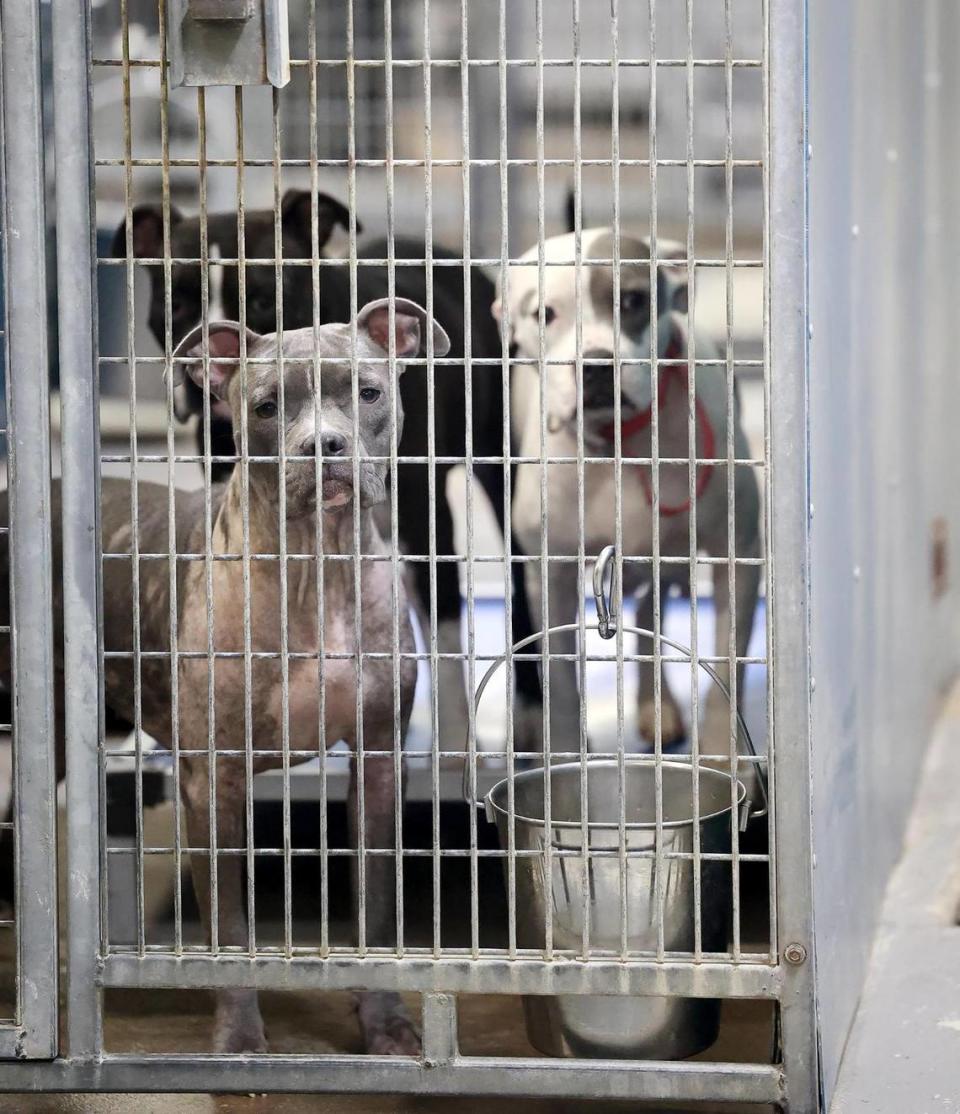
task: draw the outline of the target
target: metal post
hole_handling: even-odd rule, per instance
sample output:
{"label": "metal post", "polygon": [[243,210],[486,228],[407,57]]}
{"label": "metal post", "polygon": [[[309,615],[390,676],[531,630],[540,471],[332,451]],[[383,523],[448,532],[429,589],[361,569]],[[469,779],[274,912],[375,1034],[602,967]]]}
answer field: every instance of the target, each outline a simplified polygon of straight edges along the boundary
{"label": "metal post", "polygon": [[99,824],[90,822],[106,806],[100,795],[98,760],[101,731],[100,689],[99,466],[98,381],[96,371],[95,231],[90,127],[90,34],[87,5],[62,0],[54,4],[54,67],[58,272],[60,338],[63,561],[66,743],[67,749],[68,942],[67,949],[67,1047],[72,1058],[91,1057],[101,1050],[100,992],[96,986],[96,967],[101,938]]}
{"label": "metal post", "polygon": [[21,0],[3,6],[2,63],[3,68],[4,256],[7,280],[8,372],[10,379],[10,555],[17,839],[18,1014],[22,1028],[14,1054],[20,1057],[49,1057],[55,1054],[57,1039],[57,967],[54,668],[52,624],[52,581],[49,398],[46,307],[43,130],[40,67],[39,4],[34,0]]}
{"label": "metal post", "polygon": [[819,1101],[812,895],[812,838],[810,816],[810,719],[808,589],[807,283],[806,217],[807,143],[805,63],[806,4],[788,0],[767,0],[765,35],[767,182],[764,246],[767,258],[765,324],[768,365],[766,410],[770,478],[766,506],[770,559],[768,590],[771,603],[768,631],[772,706],[769,763],[774,791],[771,795],[771,856],[776,865],[778,949],[785,979],[781,997],[781,1029],[789,1114],[817,1114]]}

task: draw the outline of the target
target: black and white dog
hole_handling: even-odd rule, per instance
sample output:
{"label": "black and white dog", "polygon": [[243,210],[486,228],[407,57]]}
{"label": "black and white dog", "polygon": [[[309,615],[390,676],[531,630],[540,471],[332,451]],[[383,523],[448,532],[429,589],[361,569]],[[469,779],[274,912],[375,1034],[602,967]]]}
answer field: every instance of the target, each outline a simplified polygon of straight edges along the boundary
{"label": "black and white dog", "polygon": [[[752,467],[735,465],[732,479],[734,539],[728,547],[728,466],[714,462],[728,455],[728,392],[724,368],[698,363],[717,354],[708,337],[696,337],[692,425],[696,444],[692,446],[688,360],[691,344],[685,268],[672,261],[685,255],[682,245],[659,240],[656,282],[658,368],[650,370],[652,304],[649,241],[622,233],[619,292],[620,360],[620,379],[621,467],[614,466],[614,231],[598,227],[581,233],[581,268],[574,267],[574,235],[552,237],[543,245],[547,263],[540,285],[535,247],[509,270],[508,286],[494,308],[499,318],[510,317],[510,342],[521,356],[537,358],[542,348],[550,362],[541,368],[525,366],[514,378],[514,416],[521,426],[520,456],[576,459],[578,445],[576,360],[583,360],[582,418],[585,455],[595,461],[584,468],[584,545],[589,556],[615,540],[616,473],[622,478],[622,534],[624,556],[641,559],[623,564],[624,596],[649,588],[655,533],[651,432],[656,420],[660,463],[657,476],[660,555],[687,558],[691,548],[691,501],[696,505],[694,548],[717,561],[712,565],[718,658],[728,654],[732,615],[736,620],[736,656],[746,654],[758,592],[759,570],[757,564],[736,564],[735,599],[730,598],[727,560],[731,549],[737,559],[759,556],[759,489]],[[543,592],[547,595],[551,624],[571,623],[576,615],[578,533],[578,477],[575,463],[550,463],[547,467],[545,508],[541,502],[541,465],[531,463],[518,466],[513,505],[513,531],[527,553],[540,550],[544,514],[550,562],[548,584],[541,584],[538,563],[528,569],[533,615],[539,618]],[[551,750],[579,751],[579,707],[574,634],[551,639],[551,651],[569,657],[553,663],[551,675]],[[704,753],[728,753],[730,717],[724,696],[715,686],[709,693],[701,738]],[[654,670],[649,662],[640,666],[638,721],[641,735],[649,742],[655,735]],[[662,743],[675,743],[685,734],[681,712],[666,683],[662,685]],[[526,749],[540,746],[541,708],[536,703],[517,716]],[[736,459],[749,456],[735,393],[731,429]],[[636,624],[653,628],[652,592],[646,589],[638,599]],[[662,564],[662,581],[686,579],[687,564]],[[547,444],[541,445],[541,391],[547,419]],[[658,388],[654,416],[654,375]],[[726,681],[726,666],[716,668]]]}
{"label": "black and white dog", "polygon": [[[466,348],[464,309],[469,297],[471,357],[500,358],[502,350],[499,329],[491,311],[496,288],[479,268],[472,268],[469,292],[464,289],[463,267],[435,265],[432,276],[434,316],[450,338],[449,359],[463,361]],[[275,217],[272,209],[245,213],[245,257],[272,262],[245,266],[246,326],[263,335],[276,329]],[[464,362],[442,364],[435,369],[434,446],[438,458],[464,458],[467,446]],[[423,557],[430,553],[429,465],[421,462],[399,464],[397,474],[400,543],[406,553]],[[503,386],[499,367],[481,364],[472,370],[472,454],[482,457],[503,456]],[[461,748],[467,721],[465,684],[460,660],[440,659],[438,744],[446,751]],[[412,365],[400,381],[405,422],[398,455],[425,458],[428,450],[427,368]],[[439,654],[462,654],[460,576],[455,562],[441,561],[436,564],[436,611]],[[171,269],[172,340],[175,344],[200,321],[202,308],[201,269],[197,263],[174,263]],[[311,193],[293,188],[284,195],[280,209],[284,260],[311,258]],[[282,266],[282,328],[289,330],[313,325],[313,284],[311,267],[291,264]],[[320,269],[319,324],[349,322],[351,298],[348,261]],[[159,205],[141,205],[133,210],[131,239],[134,256],[142,260],[163,257],[163,213]],[[435,552],[441,557],[454,554],[453,516],[445,492],[451,462],[435,464]],[[197,259],[200,253],[201,221],[170,210],[170,243],[172,258]],[[238,257],[237,214],[217,212],[207,218],[208,249],[225,260]],[[322,257],[335,227],[349,228],[349,210],[338,201],[322,193],[317,198],[317,243]],[[208,315],[240,319],[238,267],[222,266],[218,306],[211,292]],[[476,463],[474,473],[491,501],[502,531],[504,527],[504,469],[501,463]],[[428,280],[424,265],[395,267],[395,295],[426,305]],[[357,306],[388,295],[387,267],[361,264],[357,268]],[[162,346],[166,328],[163,267],[154,264],[151,270],[150,329]],[[235,452],[230,417],[211,400],[211,455],[232,457]],[[412,562],[413,599],[426,630],[430,612],[430,566],[426,560]],[[514,565],[514,639],[531,632],[521,565]],[[203,412],[203,393],[191,382],[178,399],[178,417]],[[532,663],[516,663],[518,689],[536,700],[540,681]],[[402,239],[395,241],[396,259],[423,259],[426,251],[422,241]],[[362,259],[386,259],[386,240],[361,243],[357,256]],[[114,255],[127,255],[126,222],[115,233]],[[226,478],[233,466],[232,461],[213,464],[213,479]],[[432,254],[439,259],[459,258],[438,246]],[[201,453],[205,434],[201,421],[197,435]]]}

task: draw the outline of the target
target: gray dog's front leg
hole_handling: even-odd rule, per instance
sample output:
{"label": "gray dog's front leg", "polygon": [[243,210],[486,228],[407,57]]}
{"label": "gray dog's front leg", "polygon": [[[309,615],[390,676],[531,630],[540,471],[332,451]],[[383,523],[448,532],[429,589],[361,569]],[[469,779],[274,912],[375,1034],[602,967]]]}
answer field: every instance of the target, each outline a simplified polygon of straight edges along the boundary
{"label": "gray dog's front leg", "polygon": [[[360,923],[360,887],[365,897],[364,927],[366,944],[373,946],[389,945],[395,937],[396,905],[397,897],[394,856],[378,854],[364,856],[364,869],[361,875],[358,859],[354,861],[352,884],[358,927]],[[397,992],[367,991],[357,995],[358,1015],[366,1049],[370,1054],[419,1056],[421,1048],[419,1034]],[[381,756],[363,758],[364,850],[395,850],[396,780],[393,757]],[[358,760],[351,763],[351,782],[349,796],[349,821],[352,846],[360,847]],[[393,742],[381,739],[366,739],[368,749],[388,749]]]}
{"label": "gray dog's front leg", "polygon": [[[206,758],[183,759],[181,793],[185,808],[189,845],[199,850],[191,856],[191,873],[204,928],[210,941],[212,922],[211,856],[202,850],[211,848],[210,807],[208,765]],[[215,1000],[214,1051],[223,1053],[266,1052],[267,1046],[256,990],[249,988],[217,990]],[[246,947],[248,940],[240,856],[231,855],[216,858],[218,945]],[[216,834],[218,851],[243,847],[244,826],[243,813],[243,768],[234,761],[220,760],[217,767]]]}

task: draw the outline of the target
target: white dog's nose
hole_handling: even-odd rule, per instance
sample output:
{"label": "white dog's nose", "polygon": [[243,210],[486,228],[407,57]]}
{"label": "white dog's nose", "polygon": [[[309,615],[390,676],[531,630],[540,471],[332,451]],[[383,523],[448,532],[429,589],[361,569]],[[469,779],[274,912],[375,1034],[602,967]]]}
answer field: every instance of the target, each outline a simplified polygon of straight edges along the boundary
{"label": "white dog's nose", "polygon": [[613,351],[600,348],[590,348],[583,353],[583,388],[585,405],[594,407],[613,406],[614,401]]}

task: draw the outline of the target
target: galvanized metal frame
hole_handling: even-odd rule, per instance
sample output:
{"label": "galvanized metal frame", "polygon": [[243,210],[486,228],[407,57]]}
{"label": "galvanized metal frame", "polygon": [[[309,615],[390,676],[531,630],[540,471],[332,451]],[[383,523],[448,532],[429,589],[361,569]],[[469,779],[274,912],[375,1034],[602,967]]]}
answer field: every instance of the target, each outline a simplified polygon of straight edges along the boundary
{"label": "galvanized metal frame", "polygon": [[775,788],[771,801],[771,855],[776,861],[778,958],[784,978],[780,1015],[783,1059],[791,1113],[820,1110],[813,914],[810,748],[809,586],[807,188],[807,2],[768,0],[766,37],[767,187],[765,191],[766,325],[770,373],[767,378],[770,491],[767,496],[767,544],[770,560],[768,591],[772,605],[768,631],[771,693],[770,772]]}
{"label": "galvanized metal frame", "polygon": [[[805,5],[789,0],[766,0],[766,213],[763,261],[732,260],[728,235],[726,259],[696,261],[698,266],[765,266],[767,359],[771,370],[767,400],[769,665],[772,793],[771,867],[777,900],[775,952],[769,959],[738,954],[738,962],[698,951],[695,962],[662,953],[648,959],[554,963],[511,948],[501,956],[478,957],[476,947],[457,954],[385,953],[361,942],[361,956],[327,947],[323,958],[295,954],[288,932],[282,949],[231,949],[197,954],[179,942],[175,954],[152,952],[139,932],[137,947],[106,949],[102,933],[102,859],[97,832],[85,820],[101,793],[98,463],[100,458],[97,413],[92,189],[93,151],[76,137],[90,134],[90,46],[87,5],[54,2],[59,265],[62,353],[66,666],[67,680],[69,887],[68,1057],[47,1065],[0,1064],[0,1090],[357,1090],[774,1102],[796,1114],[818,1111],[810,865],[806,519]],[[424,1046],[420,1061],[351,1056],[140,1056],[103,1054],[100,1029],[102,987],[246,986],[331,989],[357,986],[422,991]],[[776,999],[781,1006],[782,1065],[520,1059],[463,1056],[458,1053],[454,993],[616,992]],[[507,165],[569,165],[564,159],[508,160],[505,143],[498,159],[463,161],[465,213],[469,213],[469,165],[498,165],[505,205]],[[55,1030],[55,969],[48,964],[42,1026],[52,1041]],[[32,714],[46,706],[47,738],[52,728],[51,683],[44,688],[34,673]],[[48,747],[40,804],[53,832],[51,751]],[[504,50],[505,7],[501,4],[500,58],[481,63],[501,67],[501,112],[506,113]],[[53,887],[53,848],[38,846],[34,862]],[[20,429],[33,429],[46,402],[42,385]],[[610,166],[648,165],[655,191],[657,160],[623,160],[616,151]],[[390,150],[386,159],[362,161],[389,168],[430,162],[394,159]],[[572,70],[609,61],[584,59],[575,48]],[[693,66],[691,50],[685,59],[657,60],[659,66]],[[603,161],[583,159],[578,148],[570,164],[576,169]],[[585,461],[581,424],[576,464],[581,477]],[[469,151],[469,113],[464,95],[463,141]],[[437,663],[435,619],[426,656]],[[503,261],[471,258],[468,244],[460,266]],[[313,251],[315,298],[323,264]],[[4,50],[10,49],[10,16],[4,12]],[[356,268],[356,227],[350,221],[351,256]],[[737,67],[728,46],[727,57],[708,64]],[[311,153],[310,172],[330,162]],[[640,659],[618,647],[617,662]],[[128,463],[144,460],[133,441]],[[138,833],[137,861],[149,850]],[[36,562],[50,590],[48,563]],[[740,165],[728,147],[725,168]],[[197,166],[216,165],[202,150]],[[281,173],[276,137],[273,170]],[[33,481],[43,487],[43,460]],[[396,443],[387,463],[397,467]],[[35,334],[29,356],[38,360]],[[140,165],[128,152],[124,166]],[[164,152],[164,174],[174,164]]]}
{"label": "galvanized metal frame", "polygon": [[92,810],[101,819],[104,810],[98,753],[103,733],[101,666],[101,614],[99,469],[90,467],[100,452],[96,322],[95,233],[91,115],[92,88],[89,81],[90,33],[88,5],[59,2],[53,4],[58,288],[59,293],[62,493],[63,581],[67,821],[67,1055],[78,1061],[99,1055],[102,1048],[101,993],[97,985],[98,957],[103,948],[100,825],[89,824]]}
{"label": "galvanized metal frame", "polygon": [[9,523],[15,796],[17,983],[17,1026],[0,1028],[0,1056],[27,1058],[54,1056],[57,1048],[57,868],[55,774],[54,643],[53,637],[49,395],[45,261],[45,195],[39,5],[26,2],[3,4],[2,23],[4,207],[3,220],[5,282],[15,295],[6,299],[9,400]]}

